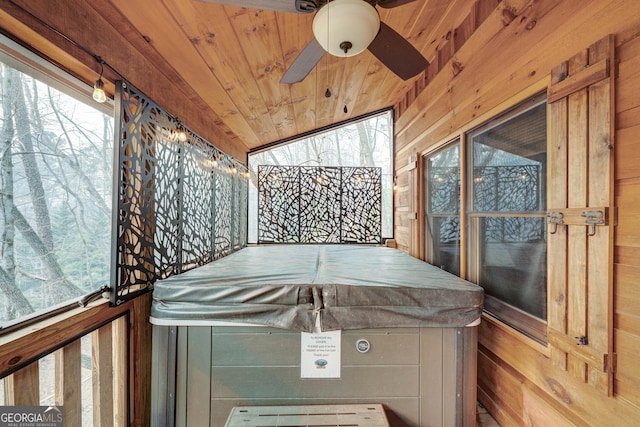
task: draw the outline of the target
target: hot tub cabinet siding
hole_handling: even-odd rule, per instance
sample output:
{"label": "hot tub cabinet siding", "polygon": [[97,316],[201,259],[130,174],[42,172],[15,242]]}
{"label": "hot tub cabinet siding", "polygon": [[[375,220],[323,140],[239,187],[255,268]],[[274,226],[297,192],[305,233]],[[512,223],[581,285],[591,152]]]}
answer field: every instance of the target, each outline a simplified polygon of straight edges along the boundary
{"label": "hot tub cabinet siding", "polygon": [[[234,406],[383,403],[387,408],[393,426],[471,426],[475,425],[477,328],[483,304],[483,289],[395,249],[383,247],[351,245],[261,245],[246,248],[204,266],[155,282],[151,315],[156,333],[153,340],[156,380],[154,407],[154,413],[161,417],[167,412],[169,418],[155,423],[182,426],[221,426]],[[301,333],[341,331],[340,379],[301,379]],[[355,345],[362,337],[370,342],[370,350],[359,354]]]}
{"label": "hot tub cabinet siding", "polygon": [[[152,418],[153,425],[200,426],[222,427],[234,406],[383,403],[391,425],[416,427],[439,426],[475,426],[477,327],[427,328],[396,328],[349,330],[341,332],[341,379],[300,379],[300,332],[257,326],[154,326],[153,339],[154,350]],[[362,337],[370,342],[370,350],[365,353],[357,352],[355,344]]]}

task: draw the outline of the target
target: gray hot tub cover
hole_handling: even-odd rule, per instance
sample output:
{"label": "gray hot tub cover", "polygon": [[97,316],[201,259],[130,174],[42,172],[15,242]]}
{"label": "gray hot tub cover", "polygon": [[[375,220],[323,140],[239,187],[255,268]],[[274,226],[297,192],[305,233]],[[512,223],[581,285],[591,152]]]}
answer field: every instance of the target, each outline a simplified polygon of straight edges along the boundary
{"label": "gray hot tub cover", "polygon": [[312,332],[319,313],[322,330],[338,330],[401,327],[462,327],[478,320],[481,314],[483,301],[483,289],[393,248],[349,245],[267,245],[248,247],[216,261],[181,274],[157,281],[154,288],[151,315],[152,323],[167,325],[204,324],[220,321],[268,326],[295,331]]}

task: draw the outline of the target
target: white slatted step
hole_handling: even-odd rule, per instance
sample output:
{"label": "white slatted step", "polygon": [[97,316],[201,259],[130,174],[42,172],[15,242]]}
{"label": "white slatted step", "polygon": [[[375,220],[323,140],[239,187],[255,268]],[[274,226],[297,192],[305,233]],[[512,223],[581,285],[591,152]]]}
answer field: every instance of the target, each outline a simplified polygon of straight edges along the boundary
{"label": "white slatted step", "polygon": [[313,405],[291,406],[259,406],[233,407],[224,427],[321,427],[348,427],[389,427],[383,407],[379,404],[352,404],[350,405]]}

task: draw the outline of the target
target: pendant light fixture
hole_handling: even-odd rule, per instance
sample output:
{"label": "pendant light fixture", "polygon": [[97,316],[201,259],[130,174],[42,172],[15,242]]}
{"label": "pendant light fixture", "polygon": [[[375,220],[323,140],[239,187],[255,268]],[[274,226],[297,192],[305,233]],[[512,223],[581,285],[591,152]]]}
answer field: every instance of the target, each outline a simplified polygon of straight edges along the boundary
{"label": "pendant light fixture", "polygon": [[[333,0],[326,4],[317,11],[314,17],[312,27],[315,38],[325,51],[335,56],[344,57],[354,56],[365,50],[377,35],[380,28],[380,17],[375,7],[366,1],[360,0]],[[330,32],[328,22],[332,23]]]}

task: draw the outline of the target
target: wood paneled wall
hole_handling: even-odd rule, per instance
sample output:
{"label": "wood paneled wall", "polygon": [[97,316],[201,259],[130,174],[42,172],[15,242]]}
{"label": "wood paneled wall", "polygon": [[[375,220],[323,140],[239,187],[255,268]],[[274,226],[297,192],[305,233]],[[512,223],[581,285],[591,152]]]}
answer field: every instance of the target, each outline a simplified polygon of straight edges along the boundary
{"label": "wood paneled wall", "polygon": [[640,3],[635,0],[593,0],[577,2],[570,0],[504,0],[400,116],[396,124],[396,159],[397,189],[395,197],[396,239],[398,247],[419,257],[421,251],[420,220],[414,220],[421,197],[410,161],[440,146],[531,95],[549,87],[551,68],[609,34],[614,34],[617,59],[614,150],[615,154],[615,199],[618,212],[615,230],[614,290],[614,350],[617,356],[613,393],[610,397],[554,367],[550,360],[548,348],[531,340],[499,322],[485,317],[480,328],[478,370],[478,398],[502,425],[565,425],[618,426],[637,425],[640,414],[640,245]]}

